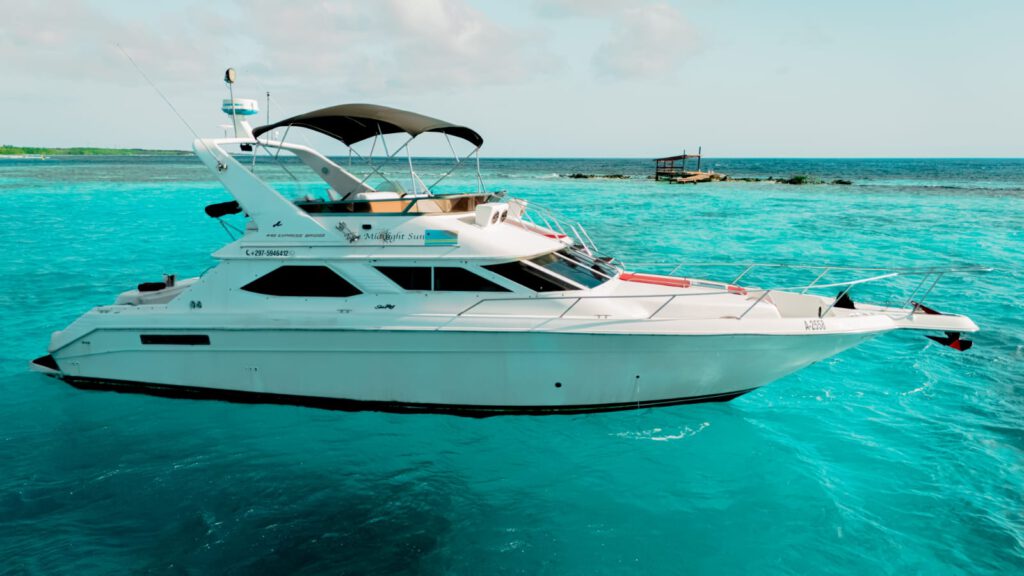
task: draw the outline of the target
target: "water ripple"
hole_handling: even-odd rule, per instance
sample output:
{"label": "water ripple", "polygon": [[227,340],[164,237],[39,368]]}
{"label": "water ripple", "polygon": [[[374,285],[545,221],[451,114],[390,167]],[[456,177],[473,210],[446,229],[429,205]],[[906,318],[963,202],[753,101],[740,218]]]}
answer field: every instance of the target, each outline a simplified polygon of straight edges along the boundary
{"label": "water ripple", "polygon": [[[75,160],[0,165],[0,200],[10,217],[0,233],[9,250],[0,275],[3,349],[0,358],[0,557],[13,573],[211,572],[218,573],[793,573],[1017,573],[1024,569],[1024,305],[1013,290],[1023,283],[1024,161],[714,160],[717,171],[763,176],[801,174],[855,179],[859,185],[799,187],[736,182],[698,188],[647,182],[650,162],[634,160],[489,160],[483,167],[492,184],[580,218],[600,245],[628,261],[717,260],[820,261],[893,265],[980,263],[997,272],[948,285],[930,298],[937,307],[966,312],[983,325],[973,349],[962,355],[915,335],[895,334],[878,339],[731,402],[583,416],[464,419],[441,416],[327,412],[291,407],[238,405],[80,391],[25,371],[26,362],[44,349],[49,332],[135,283],[169,271],[197,274],[212,264],[209,254],[224,242],[223,233],[201,210],[226,195],[193,160]],[[579,180],[551,177],[576,172],[635,176],[627,180]]]}

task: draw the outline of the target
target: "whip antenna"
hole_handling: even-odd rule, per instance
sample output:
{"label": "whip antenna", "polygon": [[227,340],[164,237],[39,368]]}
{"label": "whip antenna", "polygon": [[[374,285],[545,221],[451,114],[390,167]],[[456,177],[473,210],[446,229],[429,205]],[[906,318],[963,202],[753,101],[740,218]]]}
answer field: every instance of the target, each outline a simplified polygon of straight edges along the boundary
{"label": "whip antenna", "polygon": [[134,60],[128,53],[119,43],[115,43],[116,46],[148,84],[152,87],[179,119],[193,135],[198,141],[200,138],[198,134],[178,111],[166,96],[150,79],[137,64]]}

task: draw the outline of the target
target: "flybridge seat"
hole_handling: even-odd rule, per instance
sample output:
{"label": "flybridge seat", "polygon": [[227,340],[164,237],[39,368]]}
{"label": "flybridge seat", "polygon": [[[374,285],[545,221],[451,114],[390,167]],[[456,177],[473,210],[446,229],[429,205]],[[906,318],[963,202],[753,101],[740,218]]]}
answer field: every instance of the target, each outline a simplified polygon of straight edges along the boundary
{"label": "flybridge seat", "polygon": [[399,182],[391,181],[386,181],[381,184],[376,186],[375,190],[379,192],[388,192],[397,194],[399,196],[403,196],[407,194],[407,192],[403,186]]}
{"label": "flybridge seat", "polygon": [[115,305],[129,305],[133,306],[157,304],[166,304],[175,298],[196,282],[199,278],[191,278],[175,282],[174,276],[166,276],[163,282],[146,282],[139,284],[138,288],[121,293],[115,301]]}
{"label": "flybridge seat", "polygon": [[355,201],[368,201],[391,200],[398,199],[402,196],[399,192],[393,191],[377,191],[375,192],[360,192],[353,195],[351,199]]}
{"label": "flybridge seat", "polygon": [[311,214],[379,213],[398,213],[419,214],[473,212],[477,206],[493,200],[494,196],[489,193],[460,195],[403,197],[395,192],[366,192],[353,195],[351,199],[336,201],[296,201],[295,204],[304,211]]}

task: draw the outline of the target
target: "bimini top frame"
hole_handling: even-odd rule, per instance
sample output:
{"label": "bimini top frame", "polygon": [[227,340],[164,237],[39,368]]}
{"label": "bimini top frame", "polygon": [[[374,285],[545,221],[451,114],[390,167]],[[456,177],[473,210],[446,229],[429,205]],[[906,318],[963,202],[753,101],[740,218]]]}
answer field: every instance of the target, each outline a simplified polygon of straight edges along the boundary
{"label": "bimini top frame", "polygon": [[[358,143],[373,138],[374,142],[367,159],[371,171],[360,182],[364,183],[375,174],[391,182],[380,170],[384,165],[373,166],[373,154],[379,137],[384,149],[387,162],[404,150],[409,161],[410,178],[414,189],[413,193],[421,192],[429,195],[435,186],[471,157],[476,158],[478,191],[482,192],[484,188],[479,163],[479,151],[484,139],[475,131],[469,128],[412,112],[373,104],[342,104],[291,117],[275,123],[256,128],[251,132],[258,144],[268,147],[271,143],[258,140],[260,136],[280,127],[285,127],[284,141],[292,126],[314,130],[340,141],[348,147],[350,155],[363,156],[352,147]],[[429,186],[420,181],[413,168],[409,145],[418,136],[426,132],[444,133],[456,164],[443,175]],[[384,135],[406,133],[411,137],[395,151],[389,153]],[[451,135],[464,140],[475,146],[471,152],[461,157],[456,151],[450,140]],[[282,143],[274,147],[285,148]]]}
{"label": "bimini top frame", "polygon": [[372,104],[342,104],[302,114],[268,125],[259,127],[253,130],[253,135],[258,138],[261,134],[277,128],[296,126],[314,130],[339,140],[350,146],[376,136],[403,132],[415,137],[426,132],[437,132],[463,139],[471,143],[478,148],[483,145],[483,138],[472,129],[408,111]]}

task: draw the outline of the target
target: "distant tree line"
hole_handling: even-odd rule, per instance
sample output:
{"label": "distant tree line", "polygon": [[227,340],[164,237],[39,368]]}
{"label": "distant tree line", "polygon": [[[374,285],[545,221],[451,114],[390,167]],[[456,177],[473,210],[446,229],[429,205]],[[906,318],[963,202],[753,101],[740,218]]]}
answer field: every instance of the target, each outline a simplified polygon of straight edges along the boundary
{"label": "distant tree line", "polygon": [[53,156],[64,155],[87,156],[148,155],[186,155],[190,152],[177,150],[158,150],[131,148],[124,149],[116,148],[79,147],[63,148],[33,147],[24,146],[0,145],[0,155],[34,155]]}

